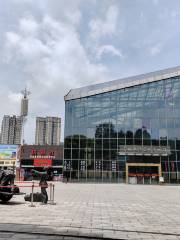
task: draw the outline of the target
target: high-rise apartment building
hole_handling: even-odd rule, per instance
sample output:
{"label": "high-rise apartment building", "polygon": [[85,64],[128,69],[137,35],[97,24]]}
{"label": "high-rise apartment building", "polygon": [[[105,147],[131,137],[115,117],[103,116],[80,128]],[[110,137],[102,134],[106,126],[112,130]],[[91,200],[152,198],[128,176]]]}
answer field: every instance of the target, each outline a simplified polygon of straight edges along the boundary
{"label": "high-rise apartment building", "polygon": [[36,120],[36,128],[35,143],[37,145],[41,145],[45,144],[46,128],[46,118],[42,117],[37,117]]}
{"label": "high-rise apartment building", "polygon": [[23,121],[21,116],[17,116],[13,115],[14,116],[4,115],[2,122],[1,129],[1,138],[0,140],[1,144],[20,144],[21,142],[22,129],[22,125]]}
{"label": "high-rise apartment building", "polygon": [[19,144],[24,143],[24,125],[27,119],[28,111],[28,101],[29,101],[28,97],[30,94],[30,93],[26,88],[22,91],[21,92],[23,96],[21,100],[21,109],[20,116],[16,116],[14,115],[12,116],[8,115],[4,115],[2,122],[1,128],[0,139],[0,143],[3,144]]}
{"label": "high-rise apartment building", "polygon": [[36,129],[35,144],[38,145],[58,145],[60,144],[60,140],[61,122],[61,118],[55,117],[37,117],[36,120]]}

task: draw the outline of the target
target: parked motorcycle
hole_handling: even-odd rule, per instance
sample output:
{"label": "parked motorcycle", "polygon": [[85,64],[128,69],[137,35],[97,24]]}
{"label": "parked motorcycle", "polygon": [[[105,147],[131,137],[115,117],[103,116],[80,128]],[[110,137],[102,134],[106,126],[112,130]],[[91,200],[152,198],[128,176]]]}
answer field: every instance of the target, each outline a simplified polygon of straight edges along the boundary
{"label": "parked motorcycle", "polygon": [[19,187],[14,184],[15,175],[11,169],[7,169],[9,170],[1,170],[0,175],[0,200],[3,202],[8,202],[13,196],[14,195],[20,195],[20,192]]}

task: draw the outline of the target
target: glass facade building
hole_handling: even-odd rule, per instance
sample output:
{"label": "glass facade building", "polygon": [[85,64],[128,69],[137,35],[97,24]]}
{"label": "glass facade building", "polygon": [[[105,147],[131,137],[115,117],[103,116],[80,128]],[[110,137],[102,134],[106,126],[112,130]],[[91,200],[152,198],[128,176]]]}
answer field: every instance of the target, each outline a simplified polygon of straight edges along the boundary
{"label": "glass facade building", "polygon": [[160,178],[169,183],[180,183],[180,67],[174,68],[134,77],[125,79],[112,81],[108,83],[100,84],[88,87],[72,90],[65,96],[65,128],[64,151],[64,173],[73,181],[115,182],[140,183],[158,183]]}

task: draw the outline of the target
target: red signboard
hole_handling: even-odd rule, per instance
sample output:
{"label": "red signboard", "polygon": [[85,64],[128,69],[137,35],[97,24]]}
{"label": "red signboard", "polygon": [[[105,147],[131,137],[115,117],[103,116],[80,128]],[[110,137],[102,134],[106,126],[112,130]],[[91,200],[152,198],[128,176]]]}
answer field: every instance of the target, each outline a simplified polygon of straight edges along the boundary
{"label": "red signboard", "polygon": [[52,159],[48,159],[44,158],[45,159],[40,158],[36,158],[35,160],[34,158],[34,167],[47,167],[52,166]]}
{"label": "red signboard", "polygon": [[128,176],[131,177],[154,177],[152,176],[156,177],[159,177],[159,174],[151,174],[137,173],[129,173]]}

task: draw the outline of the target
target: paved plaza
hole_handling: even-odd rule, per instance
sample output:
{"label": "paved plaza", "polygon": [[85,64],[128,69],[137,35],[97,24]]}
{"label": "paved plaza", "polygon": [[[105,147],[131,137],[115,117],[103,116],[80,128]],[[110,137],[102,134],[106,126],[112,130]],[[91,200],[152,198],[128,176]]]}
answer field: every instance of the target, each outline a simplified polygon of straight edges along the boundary
{"label": "paved plaza", "polygon": [[[36,207],[29,207],[30,203],[24,201],[24,196],[16,196],[7,204],[0,204],[0,239],[84,239],[90,238],[95,239],[100,239],[104,238],[109,239],[162,239],[180,239],[180,186],[136,185],[114,184],[106,184],[56,183],[55,190],[55,197],[56,205],[42,205],[35,203]],[[23,191],[28,192],[29,188],[24,188]]]}

